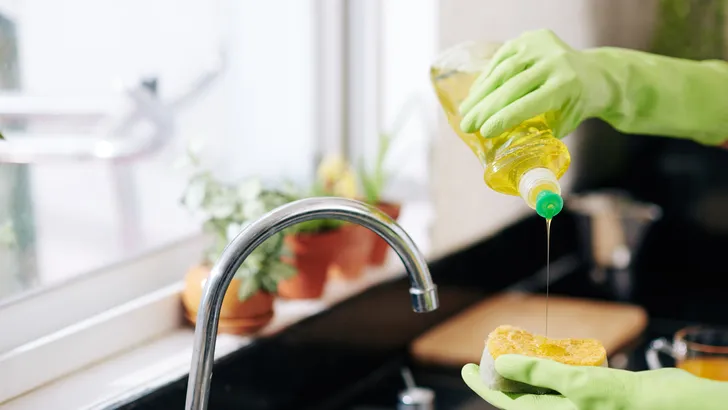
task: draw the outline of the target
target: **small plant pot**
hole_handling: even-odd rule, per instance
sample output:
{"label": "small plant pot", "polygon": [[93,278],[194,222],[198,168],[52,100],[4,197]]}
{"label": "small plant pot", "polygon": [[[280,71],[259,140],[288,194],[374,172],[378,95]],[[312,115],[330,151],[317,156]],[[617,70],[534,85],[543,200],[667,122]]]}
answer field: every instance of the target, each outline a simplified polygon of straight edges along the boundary
{"label": "small plant pot", "polygon": [[322,233],[305,233],[286,236],[285,241],[294,254],[292,260],[286,262],[292,263],[296,267],[297,273],[292,277],[278,283],[278,296],[289,299],[316,299],[321,297],[325,289],[328,270],[343,241],[344,230],[340,228]]}
{"label": "small plant pot", "polygon": [[[390,246],[386,242],[384,239],[375,234],[374,242],[369,257],[369,264],[372,266],[381,266],[385,264]],[[396,221],[399,217],[401,209],[401,204],[382,202],[376,205],[379,209]]]}
{"label": "small plant pot", "polygon": [[[244,301],[238,300],[238,290],[240,286],[240,279],[234,278],[230,284],[223,300],[218,328],[218,333],[223,333],[240,335],[254,333],[268,324],[274,316],[274,296],[269,293],[260,291]],[[185,277],[185,288],[182,295],[182,300],[185,312],[185,317],[190,323],[195,324],[204,286],[210,272],[210,266],[201,265],[191,269]]]}
{"label": "small plant pot", "polygon": [[359,225],[352,224],[348,224],[341,228],[342,231],[341,242],[330,266],[328,270],[329,276],[339,279],[352,280],[360,278],[367,266],[376,234],[367,228]]}

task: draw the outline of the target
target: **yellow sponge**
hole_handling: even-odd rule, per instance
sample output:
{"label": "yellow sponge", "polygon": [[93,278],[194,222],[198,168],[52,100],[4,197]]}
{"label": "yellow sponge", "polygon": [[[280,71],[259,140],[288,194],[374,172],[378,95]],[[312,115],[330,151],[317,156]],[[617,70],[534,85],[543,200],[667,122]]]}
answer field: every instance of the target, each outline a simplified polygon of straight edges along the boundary
{"label": "yellow sponge", "polygon": [[551,339],[544,336],[532,334],[523,329],[507,325],[498,327],[489,334],[481,359],[480,370],[483,382],[491,389],[509,393],[548,394],[557,393],[549,389],[536,387],[503,378],[495,370],[495,361],[499,356],[507,354],[517,354],[548,359],[570,365],[587,366],[607,366],[607,357],[605,348],[599,341],[592,339]]}

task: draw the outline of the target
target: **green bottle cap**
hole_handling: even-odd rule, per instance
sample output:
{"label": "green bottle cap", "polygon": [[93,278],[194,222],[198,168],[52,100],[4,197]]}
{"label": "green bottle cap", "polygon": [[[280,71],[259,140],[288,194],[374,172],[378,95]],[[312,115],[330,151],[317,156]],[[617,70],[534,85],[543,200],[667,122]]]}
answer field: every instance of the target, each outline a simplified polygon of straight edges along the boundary
{"label": "green bottle cap", "polygon": [[563,200],[560,195],[552,191],[544,190],[537,195],[535,209],[538,215],[539,215],[546,219],[551,219],[559,213],[563,208]]}

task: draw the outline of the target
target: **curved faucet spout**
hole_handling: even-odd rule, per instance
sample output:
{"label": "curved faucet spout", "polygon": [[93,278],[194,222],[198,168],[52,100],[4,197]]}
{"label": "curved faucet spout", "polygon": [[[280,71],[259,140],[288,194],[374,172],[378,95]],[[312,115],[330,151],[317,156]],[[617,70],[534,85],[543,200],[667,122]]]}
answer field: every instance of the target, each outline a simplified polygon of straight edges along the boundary
{"label": "curved faucet spout", "polygon": [[191,368],[188,384],[185,410],[206,410],[211,380],[215,346],[220,311],[224,295],[234,275],[247,256],[258,246],[275,234],[298,223],[316,219],[336,219],[361,225],[378,234],[394,249],[404,264],[410,279],[410,293],[413,309],[417,312],[426,312],[434,310],[439,306],[436,287],[432,280],[425,260],[413,241],[401,227],[387,215],[376,208],[358,201],[342,198],[322,197],[302,199],[282,206],[266,214],[242,230],[225,249],[213,268],[205,285],[197,317]]}

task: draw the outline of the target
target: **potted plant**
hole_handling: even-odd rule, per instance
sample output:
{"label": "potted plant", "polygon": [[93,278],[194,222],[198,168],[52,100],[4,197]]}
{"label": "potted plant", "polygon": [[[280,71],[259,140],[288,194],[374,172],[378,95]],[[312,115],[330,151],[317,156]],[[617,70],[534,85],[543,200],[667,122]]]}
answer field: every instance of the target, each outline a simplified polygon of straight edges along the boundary
{"label": "potted plant", "polygon": [[281,297],[289,299],[316,299],[321,297],[324,291],[328,276],[328,270],[337,254],[343,239],[343,223],[333,220],[316,220],[301,223],[291,228],[285,239],[285,243],[291,250],[292,256],[289,261],[296,267],[297,273],[291,277],[278,283],[278,293]]}
{"label": "potted plant", "polygon": [[[357,224],[346,223],[342,225],[341,243],[337,247],[337,252],[328,270],[329,276],[347,280],[359,278],[366,268],[376,235],[369,229]],[[327,157],[318,167],[318,180],[314,192],[314,196],[336,196],[353,199],[360,198],[357,182],[357,176],[354,170],[343,157],[337,155]]]}
{"label": "potted plant", "polygon": [[[296,267],[297,273],[291,277],[278,283],[278,295],[287,299],[316,299],[321,297],[324,291],[327,280],[327,272],[333,261],[343,240],[343,223],[340,221],[319,219],[300,223],[288,229],[284,240],[291,252],[291,257],[286,259]],[[314,184],[314,188],[309,192],[304,193],[290,185],[286,189],[287,194],[293,198],[302,198],[308,196],[323,196],[315,194],[319,191],[318,184]]]}
{"label": "potted plant", "polygon": [[[212,236],[212,245],[204,254],[200,263],[189,271],[185,279],[185,287],[182,298],[187,320],[195,322],[203,288],[212,266],[227,245],[246,225],[271,210],[288,202],[291,198],[280,192],[265,189],[258,179],[248,179],[238,184],[227,184],[215,179],[210,171],[198,171],[191,176],[182,201],[185,206],[203,219],[203,231]],[[270,238],[258,247],[245,259],[232,280],[224,297],[219,320],[219,332],[239,334],[255,332],[270,322],[274,314],[273,303],[279,281],[289,278],[295,274],[295,268],[281,259],[288,255],[283,234],[279,233]],[[196,158],[191,157],[192,164],[200,165]]]}
{"label": "potted plant", "polygon": [[[375,206],[396,221],[399,217],[401,210],[401,203],[390,200],[383,199],[383,194],[391,175],[385,170],[385,161],[389,153],[391,146],[408,117],[414,104],[409,104],[399,113],[391,132],[382,132],[379,136],[377,154],[370,170],[366,168],[361,160],[359,166],[359,177],[366,202]],[[386,261],[386,257],[390,246],[376,234],[369,258],[369,264],[373,266],[382,266]],[[417,102],[413,99],[412,103]]]}
{"label": "potted plant", "polygon": [[[299,273],[293,277],[279,284],[279,293],[282,297],[295,298],[316,298],[321,296],[327,276],[349,279],[359,278],[367,265],[368,255],[373,244],[374,234],[366,228],[354,224],[350,224],[335,220],[312,220],[293,226],[286,240],[294,255],[294,262]],[[298,197],[335,196],[355,199],[358,195],[355,174],[347,162],[339,156],[328,156],[318,167],[316,180],[311,189],[306,192],[295,192],[290,195]]]}

